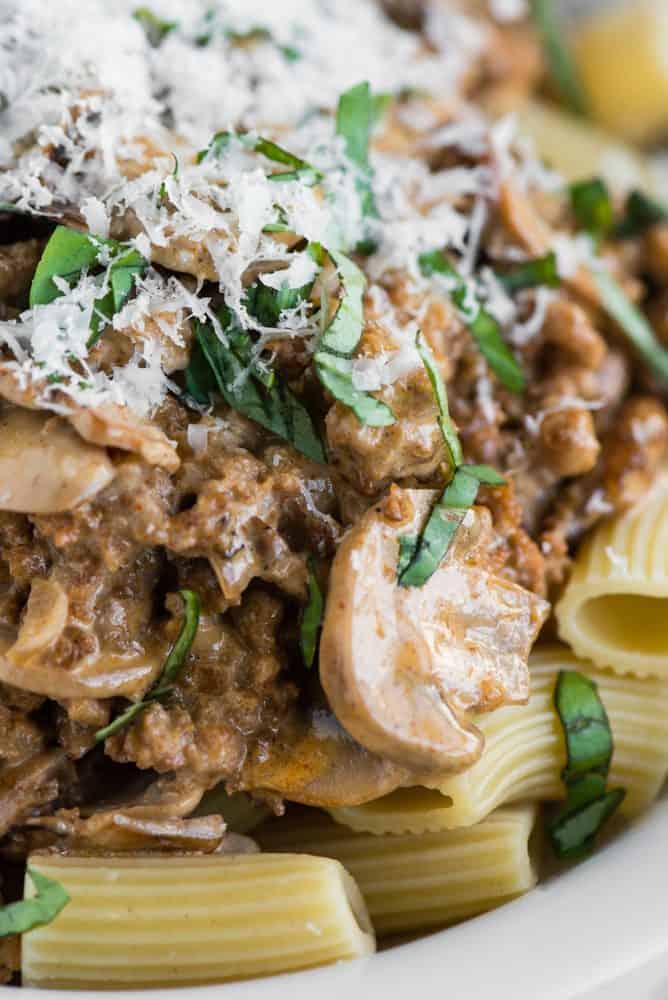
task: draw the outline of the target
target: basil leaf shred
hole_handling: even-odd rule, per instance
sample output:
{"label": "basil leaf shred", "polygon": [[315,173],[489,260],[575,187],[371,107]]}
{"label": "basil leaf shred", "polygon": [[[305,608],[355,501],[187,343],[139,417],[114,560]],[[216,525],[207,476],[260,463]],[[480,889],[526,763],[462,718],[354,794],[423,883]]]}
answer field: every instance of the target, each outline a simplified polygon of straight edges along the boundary
{"label": "basil leaf shred", "polygon": [[323,447],[307,410],[284,382],[272,373],[262,372],[253,360],[250,337],[236,323],[226,306],[218,314],[225,341],[219,338],[212,322],[195,321],[195,345],[185,377],[187,390],[199,404],[209,404],[211,394],[217,390],[228,405],[285,440],[313,461],[325,462]]}
{"label": "basil leaf shred", "polygon": [[0,907],[0,938],[25,933],[36,928],[50,924],[70,901],[70,897],[61,884],[48,878],[29,866],[26,871],[36,891],[36,895]]}
{"label": "basil leaf shred", "polygon": [[184,604],[184,619],[179,634],[168,655],[159,678],[142,700],[131,705],[108,725],[95,734],[95,742],[100,743],[123,729],[155,701],[159,701],[170,694],[191,648],[199,626],[200,614],[200,601],[198,595],[190,590],[179,590],[179,594]]}
{"label": "basil leaf shred", "polygon": [[569,194],[571,207],[579,226],[598,238],[604,237],[609,234],[614,222],[614,208],[608,187],[602,179],[595,177],[574,183],[569,186]]}
{"label": "basil leaf shred", "polygon": [[[336,121],[336,133],[344,140],[347,157],[358,170],[355,185],[360,201],[362,219],[370,220],[379,217],[372,188],[372,173],[369,158],[369,147],[371,132],[382,111],[387,105],[387,96],[383,95],[373,98],[369,82],[362,82],[342,94],[338,103]],[[375,251],[377,245],[369,231],[370,227],[367,222],[367,233],[354,249],[360,254],[369,255]]]}
{"label": "basil leaf shred", "polygon": [[515,393],[520,393],[526,388],[526,380],[519,363],[503,339],[500,326],[478,301],[471,302],[470,290],[466,282],[459,274],[440,249],[420,254],[418,261],[421,272],[427,278],[437,275],[443,276],[447,281],[450,296],[463,320],[467,325],[478,347],[492,370],[507,389]]}
{"label": "basil leaf shred", "polygon": [[135,10],[132,16],[142,27],[151,46],[157,49],[169,34],[178,27],[178,22],[165,20],[157,15],[147,7],[143,6]]}
{"label": "basil leaf shred", "polygon": [[[109,288],[94,304],[90,327],[91,332],[87,345],[90,349],[97,341],[104,327],[123,306],[130,296],[137,278],[145,273],[149,262],[134,248],[114,240],[92,237],[88,234],[59,225],[48,241],[33,277],[29,297],[29,307],[50,304],[62,294],[52,279],[59,277],[73,287],[84,274],[106,267]],[[104,251],[110,259],[108,264],[104,265],[100,262]]]}
{"label": "basil leaf shred", "polygon": [[507,293],[511,295],[521,291],[538,287],[547,287],[554,288],[560,286],[561,280],[557,266],[557,258],[555,252],[551,252],[542,257],[524,262],[504,273],[497,273],[496,277]]}
{"label": "basil leaf shred", "polygon": [[557,679],[554,698],[556,709],[563,728],[566,743],[567,763],[561,774],[567,790],[566,801],[547,828],[554,851],[559,858],[572,860],[587,855],[594,845],[596,836],[603,824],[619,806],[625,797],[625,790],[620,788],[605,791],[613,750],[613,737],[608,717],[594,681],[577,671],[561,670]]}
{"label": "basil leaf shred", "polygon": [[668,222],[668,206],[638,190],[634,190],[627,197],[624,209],[624,216],[615,228],[614,233],[617,238],[626,239],[641,235],[649,229],[658,224]]}
{"label": "basil leaf shred", "polygon": [[338,269],[343,292],[333,318],[319,338],[314,356],[314,367],[320,381],[334,397],[352,410],[362,424],[373,426],[388,426],[395,422],[394,414],[386,404],[354,386],[352,378],[352,356],[361,338],[363,327],[363,297],[366,281],[364,274],[353,261],[339,251],[330,250],[329,254]]}
{"label": "basil leaf shred", "polygon": [[589,110],[587,99],[559,20],[555,0],[530,0],[532,16],[537,30],[540,36],[548,67],[562,97],[567,106],[578,115],[587,116]]}
{"label": "basil leaf shred", "polygon": [[289,167],[290,170],[269,175],[268,180],[282,182],[298,180],[310,186],[317,184],[323,179],[323,174],[309,163],[286,150],[271,140],[245,133],[222,131],[215,134],[208,147],[200,151],[197,156],[197,163],[201,164],[207,158],[218,158],[224,154],[234,139],[250,150],[260,154],[271,161]]}
{"label": "basil leaf shred", "polygon": [[624,291],[612,275],[606,271],[593,269],[592,276],[601,298],[602,304],[624,333],[650,368],[663,382],[668,383],[668,349],[660,343],[648,321],[641,311],[629,300]]}
{"label": "basil leaf shred", "polygon": [[308,580],[308,600],[302,614],[300,625],[300,647],[305,665],[310,668],[313,664],[316,652],[319,632],[322,625],[324,610],[324,599],[316,577],[312,561],[310,560]]}

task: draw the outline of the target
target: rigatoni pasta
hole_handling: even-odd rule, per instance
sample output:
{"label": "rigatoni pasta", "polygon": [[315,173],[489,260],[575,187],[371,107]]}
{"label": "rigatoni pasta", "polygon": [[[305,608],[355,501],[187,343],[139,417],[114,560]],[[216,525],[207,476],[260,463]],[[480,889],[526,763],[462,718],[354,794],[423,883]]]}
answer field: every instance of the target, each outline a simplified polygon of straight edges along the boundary
{"label": "rigatoni pasta", "polygon": [[553,646],[535,651],[531,658],[531,695],[528,705],[507,707],[476,719],[487,741],[482,757],[471,769],[442,781],[437,790],[421,788],[404,789],[365,805],[330,810],[334,818],[356,830],[366,830],[376,834],[451,829],[477,823],[501,804],[524,800],[560,800],[565,794],[560,775],[565,763],[565,744],[561,725],[554,706],[554,688],[559,670],[579,670],[596,681],[611,723],[614,745],[610,781],[627,789],[621,812],[629,816],[637,815],[654,800],[668,772],[668,684],[614,676],[576,659],[565,646]]}
{"label": "rigatoni pasta", "polygon": [[537,878],[529,848],[529,842],[537,817],[537,807],[528,805],[499,810],[474,827],[464,830],[390,836],[357,833],[314,811],[297,811],[262,828],[256,835],[262,848],[271,851],[295,850],[338,859],[354,877],[365,899],[377,934],[401,933],[447,925],[491,909],[531,889]]}
{"label": "rigatoni pasta", "polygon": [[[272,974],[370,954],[374,949],[374,935],[362,896],[354,881],[337,860],[289,853],[226,857],[80,857],[34,856],[30,867],[63,885],[72,900],[54,922],[25,936],[23,944],[23,980],[26,985],[57,988],[108,988],[189,985]],[[33,894],[32,884],[26,884],[27,895]]]}
{"label": "rigatoni pasta", "polygon": [[571,577],[555,610],[560,635],[578,655],[620,673],[668,678],[668,473],[664,473],[643,501],[624,514],[602,524],[585,542],[577,556]]}

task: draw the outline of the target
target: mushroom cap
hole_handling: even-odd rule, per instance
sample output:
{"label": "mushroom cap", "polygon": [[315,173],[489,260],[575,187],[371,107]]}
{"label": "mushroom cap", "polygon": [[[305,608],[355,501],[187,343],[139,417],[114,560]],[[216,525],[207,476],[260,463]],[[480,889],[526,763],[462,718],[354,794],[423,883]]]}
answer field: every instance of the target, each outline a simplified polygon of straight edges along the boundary
{"label": "mushroom cap", "polygon": [[0,410],[0,509],[19,513],[50,514],[65,512],[90,499],[113,480],[115,473],[113,465],[104,449],[86,442],[64,421],[51,415],[13,407],[6,407]]}
{"label": "mushroom cap", "polygon": [[417,536],[423,528],[437,494],[427,490],[394,490],[382,501],[371,508],[344,538],[332,566],[320,650],[320,678],[332,709],[345,729],[364,747],[404,767],[425,773],[459,771],[475,763],[483,750],[483,737],[467,717],[467,711],[486,711],[504,704],[526,702],[529,693],[528,654],[550,606],[540,597],[485,570],[485,545],[489,537],[490,515],[485,508],[473,508],[464,518],[446,558],[422,587],[401,587],[396,579],[400,536]]}

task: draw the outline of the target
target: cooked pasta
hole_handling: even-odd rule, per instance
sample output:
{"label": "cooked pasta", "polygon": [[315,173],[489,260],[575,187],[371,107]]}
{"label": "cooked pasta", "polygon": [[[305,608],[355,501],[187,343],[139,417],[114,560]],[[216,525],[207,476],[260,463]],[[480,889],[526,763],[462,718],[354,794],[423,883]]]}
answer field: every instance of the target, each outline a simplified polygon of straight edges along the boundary
{"label": "cooked pasta", "polygon": [[[530,842],[543,801],[550,848],[559,861],[583,856],[618,809],[631,818],[651,802],[668,770],[668,479],[654,491],[668,457],[668,214],[642,154],[546,102],[548,93],[585,115],[585,98],[552,0],[115,0],[0,0],[0,887],[0,982],[87,988],[188,986],[316,966],[372,952],[375,927],[386,936],[452,924],[526,892],[536,881]],[[627,130],[630,106],[661,74],[649,58],[618,118]],[[533,647],[555,635],[554,607],[573,649]],[[600,55],[593,27],[577,54],[592,68]],[[642,16],[628,39],[645,52],[651,32]],[[650,134],[658,106],[648,99],[639,131]]]}
{"label": "cooked pasta", "polygon": [[500,805],[521,800],[559,800],[565,795],[560,775],[565,763],[564,735],[552,700],[558,670],[578,669],[595,679],[611,722],[614,744],[610,783],[628,790],[621,810],[628,816],[637,815],[654,800],[668,772],[668,685],[659,682],[613,677],[577,660],[564,646],[535,651],[531,658],[532,695],[527,706],[512,706],[478,718],[477,723],[485,736],[486,746],[480,761],[467,771],[447,779],[438,790],[419,788],[404,789],[368,804],[331,810],[332,817],[352,828],[377,834],[452,829],[477,823]]}
{"label": "cooked pasta", "polygon": [[574,182],[585,176],[601,176],[616,190],[624,190],[628,187],[637,187],[651,190],[655,183],[650,165],[641,153],[593,124],[555,106],[536,100],[530,100],[521,107],[518,114],[522,127],[534,142],[539,153],[552,168],[569,181]]}
{"label": "cooked pasta", "polygon": [[363,899],[355,882],[336,860],[293,854],[267,854],[233,857],[89,857],[33,857],[29,864],[40,873],[63,884],[72,901],[51,925],[32,931],[23,941],[22,967],[24,984],[52,988],[109,988],[188,985],[272,974],[370,954],[374,949],[374,936]]}
{"label": "cooked pasta", "polygon": [[560,635],[581,656],[621,673],[668,678],[668,474],[664,474],[643,501],[621,516],[611,519],[598,528],[585,543],[578,554],[569,583],[555,609]]}
{"label": "cooked pasta", "polygon": [[456,922],[491,909],[531,889],[537,881],[528,844],[538,815],[535,806],[527,805],[499,810],[477,825],[467,830],[390,836],[357,833],[313,811],[298,811],[261,829],[257,835],[263,849],[274,851],[300,851],[338,859],[354,877],[365,899],[377,934],[403,933]]}

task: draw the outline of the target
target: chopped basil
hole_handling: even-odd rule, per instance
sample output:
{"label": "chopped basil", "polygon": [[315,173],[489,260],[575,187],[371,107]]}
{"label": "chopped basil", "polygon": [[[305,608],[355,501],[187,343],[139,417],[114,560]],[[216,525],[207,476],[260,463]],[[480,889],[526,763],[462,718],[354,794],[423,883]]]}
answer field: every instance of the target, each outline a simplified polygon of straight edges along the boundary
{"label": "chopped basil", "polygon": [[445,556],[469,508],[475,503],[480,484],[503,485],[504,481],[494,470],[486,466],[471,466],[463,465],[456,470],[452,479],[433,508],[422,534],[417,539],[406,536],[400,539],[400,555],[397,572],[399,584],[404,587],[424,585],[438,568]]}
{"label": "chopped basil", "polygon": [[160,700],[169,695],[190,651],[198,629],[200,616],[200,601],[198,595],[189,590],[180,590],[179,595],[184,603],[184,619],[179,634],[168,655],[158,680],[141,701],[131,705],[107,726],[95,733],[95,742],[99,743],[123,729],[152,703]]}
{"label": "chopped basil", "polygon": [[628,196],[625,203],[624,216],[615,228],[615,236],[622,239],[633,237],[643,234],[646,230],[658,224],[668,222],[668,206],[650,197],[638,190],[634,190]]}
{"label": "chopped basil", "polygon": [[324,178],[322,173],[302,159],[287,151],[272,141],[262,137],[258,137],[243,133],[235,133],[228,131],[220,131],[214,136],[207,148],[198,152],[197,163],[201,163],[208,157],[217,158],[224,154],[234,138],[248,149],[264,156],[271,161],[292,168],[288,171],[282,171],[269,176],[269,180],[281,182],[299,180],[310,186],[317,184]]}
{"label": "chopped basil", "polygon": [[421,358],[428,375],[439,413],[439,424],[452,467],[456,468],[462,464],[463,460],[462,447],[455,427],[450,416],[446,389],[430,348],[423,336],[419,332],[416,337],[416,348]]}
{"label": "chopped basil", "polygon": [[330,255],[339,272],[342,288],[342,295],[333,318],[319,338],[314,356],[314,367],[320,381],[336,399],[348,406],[356,415],[360,423],[372,426],[386,426],[395,423],[395,417],[387,405],[369,394],[354,387],[352,376],[352,355],[359,342],[363,328],[363,297],[366,281],[364,275],[354,262],[338,251],[330,251]]}
{"label": "chopped basil", "polygon": [[589,232],[596,237],[604,237],[610,232],[614,221],[614,208],[608,188],[604,181],[599,178],[592,178],[569,185],[569,194],[572,209],[579,226]]}
{"label": "chopped basil", "polygon": [[446,555],[468,509],[475,503],[480,485],[500,486],[505,484],[503,477],[489,466],[463,464],[463,453],[456,429],[449,414],[447,392],[431,352],[425,340],[418,332],[416,346],[429,377],[439,413],[439,424],[449,457],[452,470],[452,476],[442,495],[435,504],[420,537],[402,535],[399,539],[399,557],[397,565],[397,578],[400,586],[422,586],[434,573]]}
{"label": "chopped basil", "polygon": [[458,273],[442,251],[436,250],[419,255],[419,265],[422,273],[426,278],[437,274],[442,276],[447,280],[449,293],[460,315],[468,327],[476,343],[492,370],[507,389],[515,393],[521,393],[526,388],[526,379],[517,360],[503,339],[499,324],[472,294],[469,285]]}
{"label": "chopped basil", "polygon": [[311,294],[312,283],[297,289],[286,287],[275,289],[263,284],[261,281],[257,281],[247,290],[244,301],[247,310],[264,327],[277,327],[281,318],[281,314],[286,310],[293,309]]}
{"label": "chopped basil", "polygon": [[[45,248],[32,280],[29,301],[31,307],[49,304],[63,294],[52,280],[59,277],[72,286],[86,273],[106,269],[109,287],[107,292],[95,302],[91,322],[91,335],[88,342],[89,348],[98,340],[104,326],[123,306],[131,294],[136,278],[145,273],[148,263],[141,254],[130,246],[108,239],[100,239],[60,225],[55,230]],[[103,254],[110,259],[108,264],[102,263]]]}
{"label": "chopped basil", "polygon": [[312,563],[309,567],[308,586],[308,600],[302,614],[300,626],[300,645],[304,662],[307,667],[311,667],[314,661],[317,646],[318,634],[322,624],[324,608],[324,601]]}
{"label": "chopped basil", "polygon": [[134,11],[133,16],[141,25],[151,46],[158,48],[166,36],[178,27],[178,22],[168,21],[159,17],[147,7],[140,7]]}
{"label": "chopped basil", "polygon": [[524,262],[504,273],[499,273],[495,275],[508,294],[514,294],[520,291],[538,287],[558,287],[561,282],[557,266],[557,257],[553,251],[544,256]]}
{"label": "chopped basil", "polygon": [[41,874],[29,866],[26,871],[36,891],[35,896],[0,907],[0,939],[15,934],[22,934],[41,926],[49,925],[70,901],[70,897],[61,884]]}
{"label": "chopped basil", "polygon": [[576,113],[583,116],[588,115],[588,102],[560,23],[554,0],[531,0],[532,16],[542,43],[547,63],[555,83],[565,103]]}
{"label": "chopped basil", "polygon": [[[337,108],[336,133],[344,140],[347,157],[357,167],[356,189],[359,196],[362,217],[367,220],[378,217],[372,186],[372,174],[369,159],[369,146],[371,131],[377,119],[381,104],[372,96],[369,82],[363,82],[353,87],[341,95]],[[375,251],[376,243],[368,232],[355,249],[362,254],[369,255]]]}
{"label": "chopped basil", "polygon": [[625,795],[624,789],[605,790],[613,749],[613,737],[606,711],[598,693],[597,685],[590,679],[576,671],[560,671],[555,688],[555,706],[563,727],[566,742],[567,762],[561,776],[567,788],[566,802],[548,828],[552,845],[557,856],[563,859],[573,859],[589,852],[602,825],[620,804]]}
{"label": "chopped basil", "polygon": [[602,304],[655,374],[668,384],[668,349],[660,343],[645,316],[628,298],[618,283],[606,270],[592,270],[592,277],[600,295]]}
{"label": "chopped basil", "polygon": [[249,335],[236,324],[227,308],[222,309],[219,317],[227,343],[219,338],[212,323],[196,322],[196,342],[185,377],[187,390],[198,403],[209,403],[211,393],[217,390],[228,405],[287,441],[299,451],[315,461],[324,462],[325,458],[322,446],[308,412],[291,390],[275,374],[261,370],[253,359]]}

